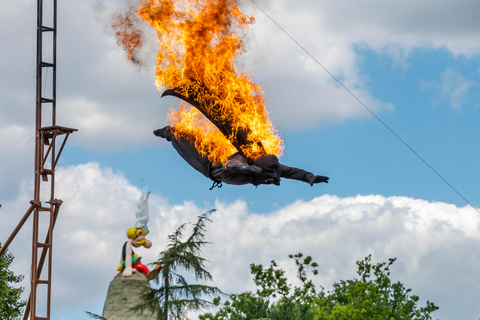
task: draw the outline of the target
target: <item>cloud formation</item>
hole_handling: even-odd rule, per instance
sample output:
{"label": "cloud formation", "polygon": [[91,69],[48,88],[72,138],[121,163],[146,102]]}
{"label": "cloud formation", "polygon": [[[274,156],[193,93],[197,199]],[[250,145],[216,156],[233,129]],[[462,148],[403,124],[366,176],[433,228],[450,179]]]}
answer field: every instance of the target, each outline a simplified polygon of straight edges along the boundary
{"label": "cloud formation", "polygon": [[[294,268],[286,256],[299,251],[312,256],[322,266],[316,282],[328,288],[334,281],[355,276],[355,262],[372,252],[375,262],[398,257],[391,274],[424,299],[429,299],[441,307],[435,316],[442,319],[479,317],[477,272],[480,266],[478,254],[479,217],[472,208],[402,197],[385,197],[378,195],[364,195],[348,198],[326,195],[309,201],[298,201],[263,215],[251,211],[247,200],[214,203],[217,209],[208,228],[208,240],[214,243],[205,249],[216,284],[227,293],[254,289],[249,274],[249,263],[268,264],[273,258],[294,277]],[[476,15],[480,5],[477,0],[453,1],[325,1],[255,1],[296,40],[375,112],[391,111],[395,107],[387,101],[381,101],[370,93],[362,71],[359,50],[370,50],[390,57],[393,67],[408,68],[408,59],[415,50],[445,50],[454,56],[470,57],[480,52],[480,22]],[[177,101],[162,99],[154,84],[153,60],[140,69],[129,63],[113,37],[104,31],[106,17],[94,13],[96,0],[59,3],[58,70],[58,124],[79,129],[67,143],[97,150],[129,150],[157,143],[150,132],[163,125],[168,108],[176,106]],[[140,191],[122,174],[93,162],[76,166],[58,168],[57,197],[64,200],[55,235],[54,300],[54,310],[89,309],[102,304],[109,282],[115,271],[125,231],[134,221],[135,207]],[[0,241],[4,241],[27,209],[32,196],[35,89],[35,45],[36,13],[34,0],[4,2],[0,14],[0,26],[9,31],[0,33],[0,42],[5,45],[0,62],[0,147],[3,153],[0,175]],[[316,63],[248,0],[244,9],[255,16],[257,22],[249,31],[248,51],[238,60],[239,71],[251,71],[253,79],[264,87],[272,121],[279,130],[310,128],[315,125],[368,117],[368,113]],[[153,261],[159,251],[164,250],[166,237],[182,223],[194,221],[196,216],[210,209],[207,205],[189,202],[173,205],[166,200],[167,194],[153,194],[150,199],[152,249],[140,252],[146,262]],[[446,69],[442,76],[431,83],[430,89],[437,90],[440,101],[460,110],[473,89],[471,74],[462,74],[453,69]],[[24,285],[28,287],[31,233],[30,220],[10,248],[16,259],[12,267],[19,273],[27,275]],[[153,40],[143,54],[146,60],[156,52]],[[104,0],[105,4],[120,8],[126,1]]]}
{"label": "cloud formation", "polygon": [[420,81],[420,89],[425,90],[432,90],[435,94],[434,104],[448,104],[453,109],[457,111],[461,111],[463,106],[469,102],[471,90],[476,87],[475,81],[471,79],[466,79],[462,73],[457,70],[450,68],[448,68],[441,73],[440,78],[428,81]]}
{"label": "cloud formation", "polygon": [[[319,275],[314,282],[329,289],[334,281],[355,277],[355,262],[370,254],[377,263],[392,257],[399,258],[392,269],[393,279],[403,283],[423,299],[433,301],[441,308],[436,314],[439,318],[471,318],[478,315],[478,270],[480,259],[475,253],[480,249],[479,241],[480,215],[469,207],[460,208],[450,204],[399,197],[385,197],[378,195],[367,195],[345,198],[325,194],[310,201],[299,201],[265,214],[257,214],[250,211],[245,201],[239,200],[232,203],[215,202],[214,208],[218,210],[210,216],[212,223],[207,226],[207,240],[213,243],[204,250],[204,256],[211,261],[207,268],[212,272],[216,285],[226,292],[238,292],[254,289],[249,273],[250,263],[267,265],[274,258],[291,279],[295,278],[294,265],[286,256],[300,252],[311,256],[320,264]],[[92,306],[101,305],[118,262],[121,246],[126,239],[125,232],[135,221],[135,208],[140,192],[122,174],[99,166],[96,162],[58,169],[57,196],[64,201],[55,231],[53,296],[55,309],[85,309],[101,313],[101,310],[92,310]],[[153,246],[151,250],[139,249],[144,262],[153,262],[159,252],[165,249],[167,236],[182,223],[195,221],[197,216],[211,209],[187,202],[180,205],[170,205],[162,195],[152,194],[150,198],[150,227]],[[0,211],[1,217],[0,234],[7,237],[28,205],[28,192],[24,192],[13,201],[4,203]],[[10,247],[16,258],[12,268],[18,273],[29,274],[30,246],[29,222]]]}
{"label": "cloud formation", "polygon": [[[406,67],[411,50],[445,48],[454,55],[471,56],[480,52],[479,23],[474,13],[478,11],[479,2],[471,0],[454,3],[450,1],[429,1],[407,3],[399,0],[385,2],[373,1],[337,1],[333,2],[305,1],[301,5],[291,0],[281,0],[274,3],[263,1],[255,2],[300,44],[374,111],[379,112],[394,109],[388,101],[381,101],[371,95],[364,82],[357,49],[365,48],[390,56],[394,64]],[[80,129],[78,136],[71,142],[92,149],[120,149],[152,144],[151,140],[145,139],[144,130],[161,126],[170,107],[176,107],[177,102],[161,99],[154,84],[155,37],[150,31],[143,54],[147,64],[140,70],[130,63],[112,35],[107,32],[111,11],[123,8],[135,1],[89,1],[59,4],[58,70],[59,120],[64,120],[63,125]],[[257,22],[249,29],[247,51],[238,61],[239,70],[251,72],[254,79],[264,88],[272,121],[278,129],[307,129],[326,121],[342,122],[348,119],[370,117],[369,113],[265,15],[251,2],[242,3],[246,12],[255,16]],[[31,1],[17,1],[6,5],[0,14],[0,27],[16,31],[1,33],[0,40],[7,48],[0,64],[0,93],[7,103],[0,104],[0,114],[5,115],[25,128],[30,128],[33,111],[35,79],[35,7]]]}
{"label": "cloud formation", "polygon": [[451,69],[447,69],[442,73],[441,82],[438,89],[439,95],[439,99],[447,102],[454,109],[459,110],[468,98],[469,90],[472,88],[473,82],[465,79],[460,73],[455,71]]}
{"label": "cloud formation", "polygon": [[[377,101],[366,89],[360,65],[359,48],[390,56],[394,67],[408,68],[408,57],[415,49],[430,50],[445,49],[453,55],[471,56],[480,53],[478,33],[471,31],[480,29],[480,25],[473,13],[480,5],[474,1],[466,1],[458,6],[448,1],[427,1],[406,3],[398,0],[385,2],[379,1],[303,1],[301,6],[292,1],[282,0],[270,5],[265,1],[255,1],[267,14],[329,71],[338,78],[361,100],[375,112],[392,110],[393,106],[386,101]],[[249,2],[245,5],[254,15],[258,23],[251,28],[250,50],[246,54],[250,64],[255,66],[253,75],[264,86],[273,122],[282,129],[310,127],[324,120],[341,122],[347,119],[369,117],[369,113],[342,88],[277,26],[257,8]]]}

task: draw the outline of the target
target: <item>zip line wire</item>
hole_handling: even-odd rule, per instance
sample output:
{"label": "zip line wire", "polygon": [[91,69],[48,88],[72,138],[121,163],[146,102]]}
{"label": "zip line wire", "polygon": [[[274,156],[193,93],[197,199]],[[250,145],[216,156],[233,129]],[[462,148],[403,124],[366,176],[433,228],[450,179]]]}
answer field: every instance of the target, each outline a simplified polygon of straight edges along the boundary
{"label": "zip line wire", "polygon": [[426,165],[442,180],[469,205],[478,213],[480,214],[480,211],[476,208],[451,184],[437,171],[422,157],[411,147],[378,116],[362,101],[350,90],[336,77],[325,67],[304,47],[292,36],[278,23],[266,12],[253,0],[250,1],[280,29],[308,55],[312,59],[326,72],[341,86],[370,113],[389,131]]}

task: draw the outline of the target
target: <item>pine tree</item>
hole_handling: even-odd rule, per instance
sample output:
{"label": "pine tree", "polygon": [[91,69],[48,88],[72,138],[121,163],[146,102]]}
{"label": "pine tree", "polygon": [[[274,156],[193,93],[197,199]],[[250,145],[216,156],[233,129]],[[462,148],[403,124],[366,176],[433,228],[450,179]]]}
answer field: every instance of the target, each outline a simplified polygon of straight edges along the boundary
{"label": "pine tree", "polygon": [[139,311],[146,309],[154,310],[158,308],[158,304],[160,304],[160,320],[177,319],[182,319],[186,315],[187,311],[200,311],[212,306],[214,303],[203,298],[206,296],[214,297],[222,294],[218,288],[209,286],[202,284],[188,284],[185,274],[193,273],[195,281],[213,281],[211,274],[205,269],[204,264],[209,261],[200,256],[203,247],[210,242],[205,242],[206,221],[212,221],[208,219],[208,215],[215,210],[212,210],[198,217],[198,221],[193,226],[191,234],[184,242],[183,239],[187,224],[182,224],[175,232],[168,236],[168,245],[166,250],[160,253],[158,260],[154,262],[162,268],[157,272],[151,272],[156,275],[154,281],[161,287],[157,288],[147,289],[144,296],[145,303],[138,306]]}
{"label": "pine tree", "polygon": [[20,283],[24,277],[23,275],[16,276],[12,271],[8,269],[14,258],[13,255],[9,254],[7,249],[0,258],[0,319],[5,320],[12,320],[19,319],[27,302],[20,299],[21,295],[24,291],[24,287],[16,288],[12,287],[11,284],[16,283]]}

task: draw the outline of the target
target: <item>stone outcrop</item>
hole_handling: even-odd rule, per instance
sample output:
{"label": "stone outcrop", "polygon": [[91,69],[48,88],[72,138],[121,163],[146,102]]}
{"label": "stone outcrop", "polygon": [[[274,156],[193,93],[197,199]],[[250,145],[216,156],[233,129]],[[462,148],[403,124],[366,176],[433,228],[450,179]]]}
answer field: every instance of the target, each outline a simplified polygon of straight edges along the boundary
{"label": "stone outcrop", "polygon": [[107,320],[130,320],[135,319],[150,320],[154,320],[158,319],[159,309],[154,312],[145,312],[141,314],[132,310],[132,308],[140,304],[143,289],[150,286],[148,279],[142,272],[133,272],[132,277],[124,277],[120,272],[111,282],[107,294],[102,316]]}

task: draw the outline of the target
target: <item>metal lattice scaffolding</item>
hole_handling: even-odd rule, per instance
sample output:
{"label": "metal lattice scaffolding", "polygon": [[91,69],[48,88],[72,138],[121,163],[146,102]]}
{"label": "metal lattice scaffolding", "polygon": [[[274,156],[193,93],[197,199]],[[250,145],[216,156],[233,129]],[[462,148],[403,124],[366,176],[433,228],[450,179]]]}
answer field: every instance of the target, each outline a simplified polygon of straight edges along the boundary
{"label": "metal lattice scaffolding", "polygon": [[[57,0],[37,0],[37,50],[36,73],[36,107],[35,130],[34,181],[34,196],[29,208],[8,239],[0,249],[0,256],[3,254],[29,217],[33,214],[32,255],[31,276],[31,287],[30,296],[25,311],[23,319],[40,320],[50,320],[51,296],[51,288],[53,241],[53,231],[62,201],[55,198],[55,169],[69,135],[78,130],[56,125],[56,73],[57,61],[56,57],[57,31]],[[38,293],[41,287],[45,287],[44,296]],[[45,237],[39,240],[41,230],[46,233]],[[40,225],[47,226],[45,231],[41,229]],[[41,316],[36,315],[40,312],[46,313]],[[43,303],[42,307],[38,305],[39,301]],[[43,269],[46,262],[46,271]],[[58,149],[57,141],[60,145]]]}

